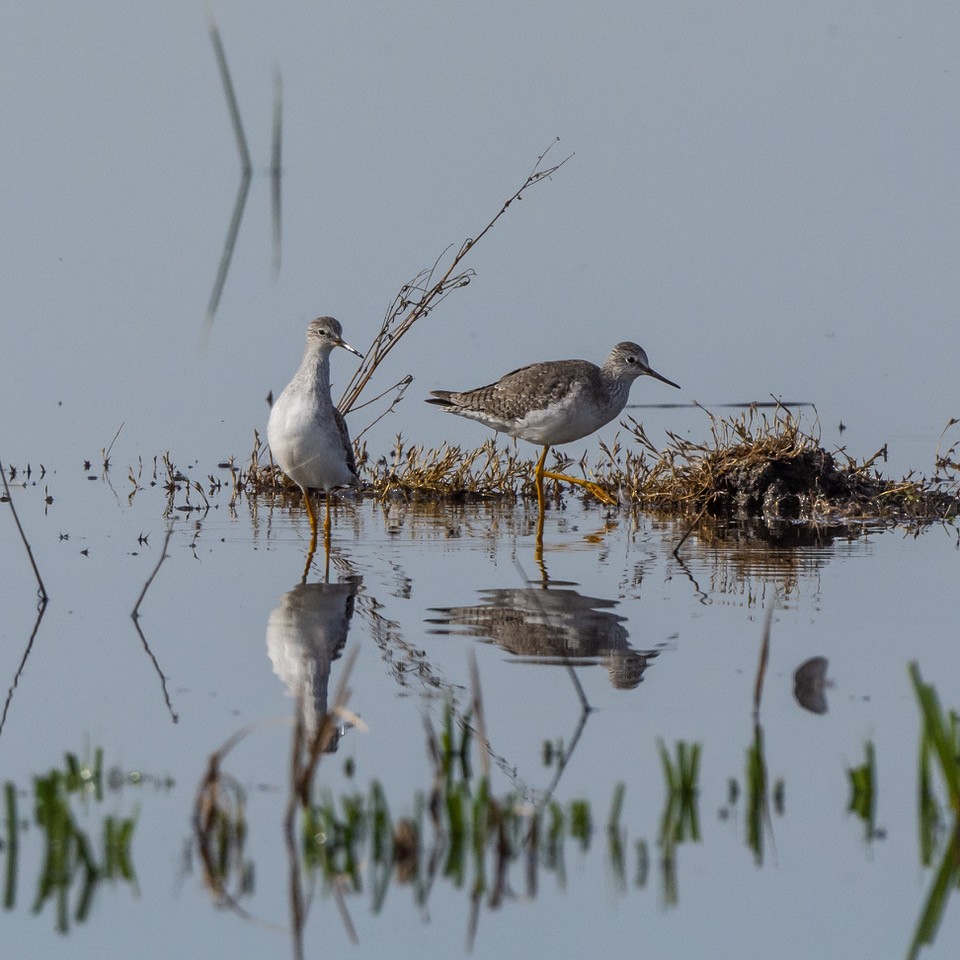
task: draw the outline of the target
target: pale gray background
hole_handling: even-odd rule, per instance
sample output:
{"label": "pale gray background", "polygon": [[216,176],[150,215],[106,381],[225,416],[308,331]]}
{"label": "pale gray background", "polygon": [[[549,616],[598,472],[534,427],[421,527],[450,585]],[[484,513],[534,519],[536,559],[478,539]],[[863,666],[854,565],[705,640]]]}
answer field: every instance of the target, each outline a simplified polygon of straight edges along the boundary
{"label": "pale gray background", "polygon": [[[66,466],[98,452],[127,420],[113,457],[124,464],[165,450],[207,464],[249,450],[253,427],[266,423],[266,391],[282,388],[299,359],[305,322],[322,311],[340,317],[349,340],[363,349],[400,284],[452,244],[479,231],[555,136],[554,157],[577,154],[554,180],[530,192],[470,257],[479,279],[447,302],[405,343],[379,383],[411,371],[417,379],[400,411],[373,436],[379,450],[399,431],[411,440],[481,442],[486,431],[439,415],[420,401],[432,387],[477,385],[527,361],[574,355],[599,361],[619,338],[644,344],[655,367],[684,386],[682,395],[645,381],[633,389],[635,402],[805,400],[817,403],[828,446],[844,420],[851,452],[865,456],[889,439],[895,470],[930,469],[936,436],[957,409],[958,297],[958,33],[960,14],[954,4],[434,3],[420,3],[215,5],[256,167],[268,166],[274,65],[284,78],[283,264],[272,280],[268,177],[255,175],[222,303],[206,350],[199,347],[203,318],[240,176],[234,144],[201,5],[183,1],[133,13],[126,5],[7,4],[0,33],[0,90],[3,100],[0,396],[3,458]],[[703,415],[676,413],[662,424],[699,436]],[[345,353],[335,359],[335,379],[344,384],[354,362]]]}
{"label": "pale gray background", "polygon": [[[238,184],[239,166],[201,4],[17,4],[0,15],[0,263],[0,458],[48,466],[49,509],[37,487],[13,492],[53,598],[14,696],[0,746],[0,779],[17,783],[28,822],[31,777],[87,744],[104,746],[109,762],[175,779],[171,792],[127,791],[91,808],[90,830],[106,812],[142,809],[134,844],[139,888],[101,887],[91,919],[65,939],[29,910],[43,849],[38,830],[23,834],[17,907],[5,915],[5,942],[20,956],[190,955],[289,956],[287,938],[212,907],[197,873],[182,873],[194,791],[209,754],[241,726],[289,713],[290,703],[266,656],[264,628],[278,597],[299,579],[307,532],[302,511],[217,509],[178,521],[168,560],[147,595],[142,621],[182,721],[173,727],[128,614],[162,547],[164,493],[148,486],[127,505],[126,466],[166,451],[201,477],[231,453],[243,459],[266,416],[265,394],[284,385],[299,360],[305,323],[321,311],[339,316],[349,340],[363,350],[401,283],[485,224],[556,136],[555,158],[577,153],[555,179],[526,194],[467,261],[479,274],[406,340],[379,383],[413,372],[408,399],[371,439],[376,450],[400,430],[410,441],[479,443],[488,433],[421,403],[430,388],[480,384],[525,361],[569,355],[600,360],[617,339],[636,338],[683,393],[646,381],[634,387],[634,401],[734,402],[778,396],[817,403],[827,446],[842,438],[860,456],[891,442],[890,471],[930,470],[937,434],[957,409],[958,11],[953,4],[317,4],[215,5],[257,168],[230,274],[206,347],[202,326]],[[667,645],[636,691],[614,691],[601,666],[580,671],[595,712],[563,781],[562,800],[587,796],[603,818],[616,781],[628,783],[625,825],[654,845],[664,798],[655,738],[704,742],[702,841],[679,852],[680,907],[663,907],[656,867],[646,889],[612,894],[600,823],[589,858],[570,855],[568,888],[545,877],[539,896],[483,915],[476,955],[618,954],[776,956],[904,954],[932,878],[918,863],[915,813],[917,716],[904,665],[915,656],[948,705],[957,706],[955,537],[936,528],[917,542],[896,532],[794,550],[687,540],[685,569],[669,553],[686,527],[621,512],[615,520],[571,497],[547,518],[550,575],[617,605],[637,649]],[[422,516],[401,506],[366,503],[337,509],[334,548],[364,576],[364,590],[452,683],[468,684],[467,651],[476,648],[495,742],[536,786],[542,740],[572,735],[579,705],[564,673],[519,666],[497,647],[427,634],[431,608],[474,602],[480,589],[514,587],[534,571],[531,536],[477,507]],[[381,779],[398,807],[427,776],[418,696],[402,698],[365,621],[356,617],[349,642],[360,648],[352,702],[372,727],[341,746],[359,764],[356,782],[328,763],[324,783],[341,792]],[[763,712],[770,776],[786,778],[788,804],[760,870],[744,844],[743,804],[727,822],[716,816],[730,776],[743,778],[761,614],[779,581],[795,583],[777,614]],[[251,852],[259,870],[253,913],[282,924],[287,908],[280,826],[289,732],[273,726],[246,740],[230,768],[251,789]],[[377,917],[366,894],[350,901],[366,954],[461,956],[468,897],[439,885],[428,920],[399,887]],[[6,506],[0,504],[0,674],[13,678],[34,622],[34,583]],[[274,65],[284,73],[284,247],[280,277],[272,278],[268,165]],[[881,841],[869,845],[848,809],[847,767],[861,763],[865,738],[877,743]],[[831,658],[830,713],[803,714],[792,699],[791,670],[813,654]],[[352,952],[329,897],[314,902],[307,956]],[[702,436],[700,412],[644,411],[656,442],[667,428]],[[95,459],[124,419],[108,483],[85,481],[82,458]],[[932,956],[952,956],[959,916],[951,902]],[[344,384],[356,361],[340,352],[334,378]]]}

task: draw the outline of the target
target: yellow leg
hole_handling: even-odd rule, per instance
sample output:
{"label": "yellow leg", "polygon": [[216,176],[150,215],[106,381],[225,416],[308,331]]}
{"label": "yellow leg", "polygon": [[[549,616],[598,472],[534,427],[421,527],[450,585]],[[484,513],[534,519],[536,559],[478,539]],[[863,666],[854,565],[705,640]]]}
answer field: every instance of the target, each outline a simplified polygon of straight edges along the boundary
{"label": "yellow leg", "polygon": [[546,471],[542,476],[555,480],[574,484],[585,488],[599,500],[603,503],[611,505],[617,505],[618,500],[597,484],[581,478],[572,477],[567,475]]}
{"label": "yellow leg", "polygon": [[325,568],[325,582],[329,582],[330,548],[331,550],[331,505],[330,490],[326,491],[326,507],[324,527]]}
{"label": "yellow leg", "polygon": [[542,508],[539,513],[536,531],[535,548],[535,560],[543,571],[543,543],[544,513]]}
{"label": "yellow leg", "polygon": [[309,519],[312,539],[315,541],[317,530],[317,521],[310,494],[308,489],[302,487],[303,496]]}
{"label": "yellow leg", "polygon": [[324,540],[325,546],[329,551],[329,547],[331,538],[331,501],[330,492],[326,491],[326,508],[324,526]]}
{"label": "yellow leg", "polygon": [[543,483],[545,460],[550,446],[544,446],[543,452],[537,464],[535,475],[535,481],[540,519],[540,525],[542,528],[543,517],[545,506],[545,501]]}
{"label": "yellow leg", "polygon": [[301,488],[310,523],[311,535],[309,547],[306,561],[302,576],[301,583],[306,583],[307,578],[317,546],[317,521],[310,494],[306,488]]}
{"label": "yellow leg", "polygon": [[543,534],[545,514],[545,499],[543,487],[544,464],[549,447],[545,446],[538,462],[535,474],[535,483],[538,501],[538,516],[535,545],[535,558],[538,564],[542,564],[543,544]]}
{"label": "yellow leg", "polygon": [[311,541],[301,579],[301,584],[305,584],[312,564],[315,553],[316,543],[315,539],[312,539]]}

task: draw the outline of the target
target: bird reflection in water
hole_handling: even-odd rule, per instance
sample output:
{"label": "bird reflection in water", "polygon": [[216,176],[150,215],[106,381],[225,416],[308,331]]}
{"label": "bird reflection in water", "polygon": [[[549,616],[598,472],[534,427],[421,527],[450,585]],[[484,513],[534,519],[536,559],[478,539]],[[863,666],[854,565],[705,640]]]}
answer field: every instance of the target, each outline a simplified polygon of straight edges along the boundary
{"label": "bird reflection in water", "polygon": [[796,670],[794,674],[794,696],[798,704],[805,709],[819,715],[826,714],[828,707],[825,691],[831,684],[827,677],[828,659],[822,656],[815,656],[803,662]]}
{"label": "bird reflection in water", "polygon": [[478,605],[432,609],[440,617],[426,621],[440,626],[431,633],[473,636],[491,641],[528,663],[585,665],[602,663],[607,667],[612,685],[619,689],[632,689],[637,687],[649,662],[659,654],[657,650],[639,651],[629,645],[625,618],[613,612],[616,601],[585,596],[572,589],[519,588],[480,590],[482,602]]}
{"label": "bird reflection in water", "polygon": [[[279,604],[269,615],[266,634],[267,649],[275,672],[286,684],[291,695],[299,700],[306,735],[310,740],[314,737],[328,710],[328,686],[332,663],[340,657],[345,645],[361,578],[350,578],[340,583],[299,584],[282,596]],[[350,724],[337,727],[325,747],[325,752],[336,752],[340,738]]]}

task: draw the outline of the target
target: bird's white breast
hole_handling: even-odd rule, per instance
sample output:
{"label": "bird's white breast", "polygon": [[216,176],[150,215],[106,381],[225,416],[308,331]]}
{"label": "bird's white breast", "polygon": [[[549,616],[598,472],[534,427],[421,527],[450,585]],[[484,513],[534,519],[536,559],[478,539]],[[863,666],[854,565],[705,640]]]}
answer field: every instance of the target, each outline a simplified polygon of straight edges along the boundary
{"label": "bird's white breast", "polygon": [[352,485],[356,480],[344,457],[344,439],[334,418],[332,408],[328,411],[322,411],[316,402],[303,393],[294,392],[292,396],[285,390],[274,404],[268,423],[267,436],[275,460],[289,477],[303,487],[326,490],[336,487]]}

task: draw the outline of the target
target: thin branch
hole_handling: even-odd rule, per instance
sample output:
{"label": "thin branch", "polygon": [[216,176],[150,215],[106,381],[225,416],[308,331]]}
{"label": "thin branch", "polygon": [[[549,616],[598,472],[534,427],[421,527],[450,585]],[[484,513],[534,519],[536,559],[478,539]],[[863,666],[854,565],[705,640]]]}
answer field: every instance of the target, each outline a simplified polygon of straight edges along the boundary
{"label": "thin branch", "polygon": [[703,517],[712,502],[712,497],[704,505],[672,551],[675,557],[679,560],[679,551],[684,542],[685,542]]}
{"label": "thin branch", "polygon": [[252,169],[252,165],[249,150],[244,132],[237,100],[219,31],[215,23],[211,20],[209,24],[209,31],[227,102],[228,109],[235,135],[243,171],[249,173]]}
{"label": "thin branch", "polygon": [[397,391],[397,398],[391,402],[391,407],[395,406],[403,396],[407,388],[413,381],[412,375],[406,375],[406,376],[376,396],[368,400],[361,404],[356,405],[353,409],[354,411],[359,410],[371,405],[381,399],[392,391]]}
{"label": "thin branch", "polygon": [[282,177],[281,152],[282,146],[282,109],[283,91],[281,74],[278,67],[274,74],[274,103],[271,164],[270,170],[272,187],[271,191],[273,220],[273,265],[274,279],[278,276],[281,263],[282,233],[281,229]]}
{"label": "thin branch", "polygon": [[221,299],[240,227],[252,176],[251,170],[245,168],[242,172],[240,182],[217,273],[208,304],[203,334],[204,342],[209,335],[215,315]]}
{"label": "thin branch", "polygon": [[114,444],[125,424],[125,420],[123,420],[120,425],[109,445],[105,451],[101,450],[104,470],[109,470],[110,455]]}
{"label": "thin branch", "polygon": [[454,290],[467,285],[473,277],[473,270],[455,273],[463,260],[478,242],[487,234],[525,190],[549,177],[563,166],[574,154],[568,156],[555,165],[541,169],[542,163],[555,141],[540,156],[524,182],[502,205],[500,209],[475,237],[465,239],[438,281],[433,278],[440,268],[440,263],[450,247],[443,251],[431,267],[419,273],[401,289],[390,305],[381,327],[363,361],[349,382],[338,405],[342,413],[350,411],[380,364],[415,322],[425,316]]}
{"label": "thin branch", "polygon": [[474,646],[469,649],[469,668],[471,680],[472,703],[479,743],[479,753],[483,778],[489,779],[490,771],[489,752],[490,748],[484,715],[482,694],[479,671]]}
{"label": "thin branch", "polygon": [[[243,127],[238,104],[224,49],[217,26],[211,18],[209,25],[209,31],[224,91],[241,161],[241,178],[217,274],[208,305],[201,343],[206,344],[225,284],[244,210],[252,174],[252,163]],[[275,209],[275,230],[278,222]],[[275,184],[279,174],[275,174]]]}
{"label": "thin branch", "polygon": [[26,550],[38,584],[38,590],[39,602],[42,607],[49,599],[41,576],[33,555],[32,549],[26,537],[13,502],[2,462],[0,462],[0,476],[2,476],[5,493],[18,530]]}
{"label": "thin branch", "polygon": [[777,597],[776,592],[768,605],[765,615],[762,640],[754,693],[754,709],[753,713],[755,721],[758,721],[764,679],[768,662],[772,617],[777,605]]}
{"label": "thin branch", "polygon": [[162,564],[167,557],[166,551],[173,529],[171,525],[167,530],[160,557],[155,567],[145,583],[131,613],[132,620],[137,621],[139,614],[139,608],[146,593],[158,572]]}
{"label": "thin branch", "polygon": [[14,692],[17,687],[37,634],[47,606],[47,601],[44,597],[39,604],[37,617],[22,658],[8,693],[0,719],[0,736],[3,730]]}
{"label": "thin branch", "polygon": [[412,375],[408,375],[377,396],[357,406],[354,410],[361,409],[381,399],[392,391],[396,391],[396,395],[387,408],[359,432],[354,439],[354,443],[360,440],[364,434],[395,409],[397,405],[403,398],[407,388],[413,381]]}
{"label": "thin branch", "polygon": [[[572,736],[565,743],[564,747],[556,761],[556,772],[550,783],[541,794],[536,804],[537,811],[546,809],[547,805],[554,793],[565,770],[573,755],[593,708],[587,706],[582,709]],[[571,675],[575,674],[572,665],[568,665]],[[531,831],[533,828],[533,821],[531,821]]]}
{"label": "thin branch", "polygon": [[174,710],[172,704],[167,688],[167,677],[163,672],[139,624],[137,617],[131,616],[137,633],[149,658],[153,664],[161,683],[161,687],[164,699],[172,720],[175,725],[178,721],[178,715]]}

